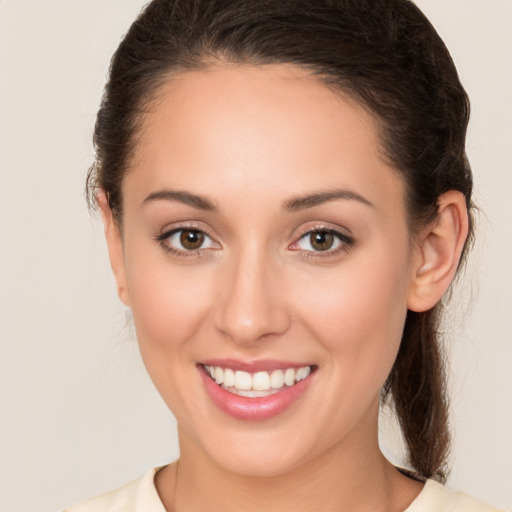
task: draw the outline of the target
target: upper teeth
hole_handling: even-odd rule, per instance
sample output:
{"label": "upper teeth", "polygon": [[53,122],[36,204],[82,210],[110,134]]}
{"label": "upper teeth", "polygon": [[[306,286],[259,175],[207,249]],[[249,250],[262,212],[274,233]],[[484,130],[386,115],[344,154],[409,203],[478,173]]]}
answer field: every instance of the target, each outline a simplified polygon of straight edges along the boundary
{"label": "upper teeth", "polygon": [[204,365],[205,369],[210,375],[213,380],[224,388],[234,388],[234,391],[259,391],[280,390],[284,385],[291,386],[304,379],[311,373],[311,366],[306,366],[299,368],[278,369],[271,372],[261,371],[255,373],[251,373],[243,371],[235,371],[229,368],[224,368],[217,366],[212,366]]}

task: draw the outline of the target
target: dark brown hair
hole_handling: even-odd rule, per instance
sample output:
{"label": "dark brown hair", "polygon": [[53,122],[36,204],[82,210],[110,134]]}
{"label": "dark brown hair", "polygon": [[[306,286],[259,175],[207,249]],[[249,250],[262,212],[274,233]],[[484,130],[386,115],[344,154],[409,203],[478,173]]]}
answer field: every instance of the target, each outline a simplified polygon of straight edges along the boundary
{"label": "dark brown hair", "polygon": [[[380,129],[383,154],[402,177],[406,185],[409,223],[412,233],[436,219],[438,196],[449,190],[459,190],[465,195],[470,219],[470,240],[472,233],[471,211],[472,175],[465,153],[465,137],[469,114],[469,103],[448,51],[433,27],[417,7],[410,0],[152,0],[132,25],[112,59],[109,78],[97,119],[94,139],[97,157],[89,172],[87,186],[89,204],[94,205],[97,189],[103,189],[117,221],[122,222],[122,180],[129,168],[144,112],[150,107],[158,89],[172,74],[207,67],[216,61],[256,65],[288,62],[308,70],[329,86],[354,98],[374,116]],[[424,313],[408,312],[398,357],[383,390],[383,397],[392,399],[408,449],[409,461],[422,476],[444,480],[449,443],[448,414],[443,358],[438,339],[439,305]]]}

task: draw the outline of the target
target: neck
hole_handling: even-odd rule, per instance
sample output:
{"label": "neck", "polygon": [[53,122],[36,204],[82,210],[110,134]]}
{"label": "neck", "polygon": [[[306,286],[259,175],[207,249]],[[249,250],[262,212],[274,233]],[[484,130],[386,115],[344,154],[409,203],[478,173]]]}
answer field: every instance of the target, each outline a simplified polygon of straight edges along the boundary
{"label": "neck", "polygon": [[166,510],[179,512],[183,510],[191,512],[208,510],[212,512],[253,512],[265,510],[265,512],[296,512],[318,510],[325,512],[348,510],[353,512],[405,510],[421,489],[421,485],[403,476],[383,457],[378,445],[376,428],[372,437],[356,435],[354,440],[348,439],[316,458],[283,474],[266,477],[235,474],[219,466],[200,449],[186,434],[180,431],[181,456],[179,461],[157,474],[156,485]]}

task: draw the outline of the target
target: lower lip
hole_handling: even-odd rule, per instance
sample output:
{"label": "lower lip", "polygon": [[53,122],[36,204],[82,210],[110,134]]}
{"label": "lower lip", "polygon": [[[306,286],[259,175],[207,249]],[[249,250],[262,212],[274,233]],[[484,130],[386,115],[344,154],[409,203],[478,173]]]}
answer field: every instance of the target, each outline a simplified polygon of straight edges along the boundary
{"label": "lower lip", "polygon": [[311,381],[312,374],[294,385],[290,387],[286,387],[274,394],[264,397],[243,397],[229,392],[220,386],[206,374],[203,367],[199,365],[199,370],[203,380],[207,393],[214,403],[223,411],[236,419],[253,421],[269,419],[282,413],[302,396]]}

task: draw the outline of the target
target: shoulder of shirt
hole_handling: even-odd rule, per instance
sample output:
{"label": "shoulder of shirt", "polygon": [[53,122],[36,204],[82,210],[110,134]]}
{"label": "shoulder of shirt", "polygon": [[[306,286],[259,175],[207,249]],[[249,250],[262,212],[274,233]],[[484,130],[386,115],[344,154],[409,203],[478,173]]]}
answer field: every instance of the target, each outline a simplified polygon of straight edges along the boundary
{"label": "shoulder of shirt", "polygon": [[144,512],[165,512],[154,486],[154,475],[157,469],[151,469],[142,477],[132,481],[115,490],[110,491],[76,504],[63,510],[62,512],[139,512],[139,510],[144,510]]}
{"label": "shoulder of shirt", "polygon": [[140,480],[137,479],[119,488],[86,500],[65,509],[61,512],[115,512],[119,511],[126,512],[134,512],[135,497]]}
{"label": "shoulder of shirt", "polygon": [[427,480],[423,490],[405,512],[431,512],[434,510],[437,512],[505,512],[505,511],[487,504],[461,491],[454,491],[433,480]]}

